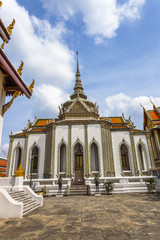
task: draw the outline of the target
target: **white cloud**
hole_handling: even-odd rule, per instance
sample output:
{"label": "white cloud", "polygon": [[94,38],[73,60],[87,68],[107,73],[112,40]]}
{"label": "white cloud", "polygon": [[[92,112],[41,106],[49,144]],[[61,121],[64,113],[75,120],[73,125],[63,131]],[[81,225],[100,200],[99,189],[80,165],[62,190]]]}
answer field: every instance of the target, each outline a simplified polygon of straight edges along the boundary
{"label": "white cloud", "polygon": [[24,75],[27,80],[31,82],[31,78],[35,78],[37,84],[48,83],[58,86],[69,87],[73,78],[73,71],[74,55],[72,51],[66,45],[63,40],[63,36],[67,34],[67,30],[62,22],[58,22],[54,27],[48,21],[39,19],[34,16],[30,16],[27,10],[16,2],[16,0],[8,0],[3,2],[3,6],[1,9],[1,17],[6,25],[11,23],[11,22],[14,17],[16,21],[10,42],[5,46],[5,50],[13,63],[17,65],[17,69],[21,60],[25,61],[24,62]]}
{"label": "white cloud", "polygon": [[10,144],[7,143],[3,144],[0,148],[0,155],[1,157],[5,157],[6,158],[8,154],[9,145]]}
{"label": "white cloud", "polygon": [[150,101],[150,99],[154,102],[156,106],[160,106],[160,97],[154,97],[156,98],[151,97],[143,96],[136,97],[134,98],[124,94],[125,93],[118,93],[118,94],[105,98],[106,108],[104,112],[107,116],[114,116],[118,115],[119,117],[123,112],[127,118],[130,114],[134,120],[137,127],[142,127],[143,121],[143,111],[141,105],[140,107],[140,103],[144,106],[146,110],[151,109],[153,109],[153,107]]}
{"label": "white cloud", "polygon": [[37,104],[38,104],[41,111],[45,111],[49,112],[53,117],[53,114],[58,114],[58,106],[65,101],[69,99],[69,94],[59,88],[57,88],[51,85],[46,85],[44,84],[36,88],[35,89],[35,93]]}
{"label": "white cloud", "polygon": [[42,2],[43,6],[47,11],[51,15],[56,15],[65,21],[69,20],[72,16],[73,17],[76,13],[81,12],[83,17],[83,21],[86,27],[86,32],[87,34],[95,37],[95,43],[97,44],[103,42],[103,39],[115,37],[116,32],[120,25],[122,23],[126,20],[135,20],[140,18],[140,13],[141,7],[145,4],[145,0],[129,0],[122,4],[118,4],[118,0],[80,0],[82,1],[76,0],[63,0],[59,1],[55,0],[47,0]]}

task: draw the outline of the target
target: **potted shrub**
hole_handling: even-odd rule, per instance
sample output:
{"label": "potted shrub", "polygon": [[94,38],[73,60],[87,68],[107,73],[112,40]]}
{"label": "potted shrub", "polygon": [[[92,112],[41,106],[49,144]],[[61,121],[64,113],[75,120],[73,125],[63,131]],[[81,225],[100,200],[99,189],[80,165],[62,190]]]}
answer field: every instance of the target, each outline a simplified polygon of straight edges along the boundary
{"label": "potted shrub", "polygon": [[100,182],[98,176],[96,175],[94,179],[94,182],[96,186],[96,192],[99,192],[99,186]]}
{"label": "potted shrub", "polygon": [[148,187],[148,192],[151,193],[155,193],[156,192],[155,188],[156,180],[153,178],[148,178],[144,181],[146,182],[147,189]]}
{"label": "potted shrub", "polygon": [[104,186],[108,195],[110,193],[112,192],[114,187],[114,183],[111,181],[106,181],[104,184]]}
{"label": "potted shrub", "polygon": [[43,194],[43,196],[46,196],[44,197],[48,196],[49,190],[49,188],[45,186],[42,188]]}

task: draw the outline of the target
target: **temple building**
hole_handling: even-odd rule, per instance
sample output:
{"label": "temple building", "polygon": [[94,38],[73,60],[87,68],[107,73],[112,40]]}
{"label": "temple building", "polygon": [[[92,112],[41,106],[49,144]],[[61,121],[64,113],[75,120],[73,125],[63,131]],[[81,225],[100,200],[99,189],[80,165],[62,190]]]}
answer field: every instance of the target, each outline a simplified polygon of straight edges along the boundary
{"label": "temple building", "polygon": [[0,157],[0,177],[4,177],[5,175],[6,168],[7,164],[7,158],[1,157]]}
{"label": "temple building", "polygon": [[[23,63],[24,62],[21,62],[20,67],[16,70],[6,55],[3,50],[6,43],[8,43],[10,39],[15,22],[14,18],[12,22],[7,28],[6,28],[2,20],[0,18],[0,38],[3,42],[1,46],[0,47],[0,147],[1,145],[2,130],[3,124],[3,118],[6,111],[10,108],[13,103],[14,99],[18,97],[20,95],[26,95],[26,97],[30,98],[33,90],[34,80],[32,83],[28,88],[21,78],[22,73]],[[12,96],[12,99],[7,103],[5,103],[6,96]],[[2,2],[0,0],[0,7],[2,6]]]}
{"label": "temple building", "polygon": [[32,122],[28,121],[27,125],[22,132],[10,135],[10,142],[8,158],[7,175],[12,176],[21,162],[25,175],[25,179],[30,178],[31,172],[33,177],[41,179],[46,178],[56,178],[59,176],[72,179],[73,183],[83,183],[86,178],[97,176],[103,177],[142,176],[147,176],[151,168],[154,164],[150,139],[149,132],[136,129],[131,119],[125,119],[124,115],[115,117],[99,117],[99,105],[88,100],[84,92],[80,76],[78,57],[77,52],[77,67],[75,84],[73,93],[70,97],[70,99],[59,106],[59,114],[57,118],[51,119],[36,119]]}
{"label": "temple building", "polygon": [[160,179],[160,107],[156,107],[156,106],[151,100],[151,102],[153,105],[153,109],[151,110],[146,110],[143,106],[143,117],[144,119],[143,124],[144,130],[149,132],[152,146],[153,152],[154,161],[154,165],[152,169],[153,174],[159,177]]}

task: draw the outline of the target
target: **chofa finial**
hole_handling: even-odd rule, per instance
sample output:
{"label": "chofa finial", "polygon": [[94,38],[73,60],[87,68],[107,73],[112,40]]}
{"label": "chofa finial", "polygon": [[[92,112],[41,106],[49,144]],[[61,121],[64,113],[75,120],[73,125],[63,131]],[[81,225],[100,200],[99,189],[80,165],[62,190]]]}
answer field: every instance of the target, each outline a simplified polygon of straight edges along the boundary
{"label": "chofa finial", "polygon": [[22,60],[21,63],[18,69],[17,70],[18,74],[21,76],[22,76],[22,72],[24,64]]}

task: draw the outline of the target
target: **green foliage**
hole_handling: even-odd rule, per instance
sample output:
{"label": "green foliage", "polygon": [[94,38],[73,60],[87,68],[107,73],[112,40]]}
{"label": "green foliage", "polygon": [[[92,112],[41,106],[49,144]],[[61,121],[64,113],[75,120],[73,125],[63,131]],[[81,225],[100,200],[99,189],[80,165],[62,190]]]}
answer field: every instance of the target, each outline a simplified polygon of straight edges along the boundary
{"label": "green foliage", "polygon": [[104,181],[104,186],[106,190],[107,194],[108,194],[113,191],[114,183],[111,181],[106,181],[105,183]]}
{"label": "green foliage", "polygon": [[148,178],[144,181],[147,183],[151,183],[149,184],[156,183],[156,180],[153,178]]}

